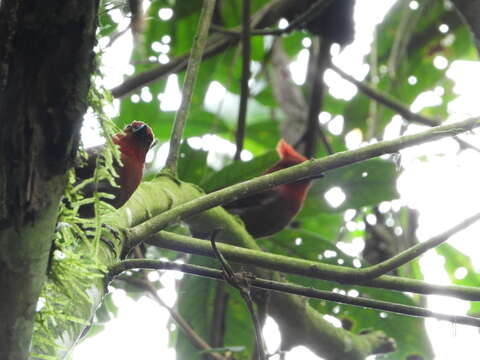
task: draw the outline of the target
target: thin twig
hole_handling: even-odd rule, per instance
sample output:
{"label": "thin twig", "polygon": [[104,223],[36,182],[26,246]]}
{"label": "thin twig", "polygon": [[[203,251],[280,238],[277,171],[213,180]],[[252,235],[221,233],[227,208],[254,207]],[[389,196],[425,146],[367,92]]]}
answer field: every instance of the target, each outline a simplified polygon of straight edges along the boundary
{"label": "thin twig", "polygon": [[182,98],[179,110],[177,112],[173,128],[170,139],[170,145],[168,157],[166,163],[166,167],[172,174],[176,175],[177,171],[177,165],[180,149],[181,140],[191,102],[193,92],[200,64],[201,64],[204,50],[207,41],[209,29],[215,4],[215,0],[204,0],[191,53],[188,63],[182,93]]}
{"label": "thin twig", "polygon": [[368,267],[361,270],[365,274],[364,276],[368,279],[372,279],[387,273],[407,263],[423,254],[427,251],[437,246],[446,241],[455,234],[465,229],[480,220],[480,213],[477,213],[439,235],[433,237],[425,242],[419,243],[382,262]]}
{"label": "thin twig", "polygon": [[[374,31],[372,49],[369,56],[370,67],[369,80],[372,88],[375,89],[378,81],[378,56],[377,52],[378,42],[378,36],[376,28]],[[378,122],[379,118],[378,107],[378,103],[375,101],[371,101],[369,105],[369,116],[367,120],[367,135],[366,137],[368,141],[376,137],[378,129]]]}
{"label": "thin twig", "polygon": [[[121,84],[116,87],[111,89],[112,96],[116,98],[121,98],[138,89],[161,78],[170,74],[178,73],[186,69],[191,52],[171,59],[168,63],[158,65],[152,69],[131,77],[127,79]],[[208,41],[202,59],[205,60],[228,49],[232,45],[236,43],[236,40],[232,38],[226,39],[217,37]]]}
{"label": "thin twig", "polygon": [[[411,316],[424,317],[429,317],[449,321],[453,323],[480,327],[480,319],[475,317],[443,314],[419,307],[400,304],[360,297],[354,297],[337,293],[305,287],[289,283],[283,283],[276,281],[258,278],[251,278],[251,285],[258,288],[293,294],[350,305],[363,307]],[[119,262],[111,267],[109,273],[109,278],[111,279],[125,271],[133,269],[142,269],[173,270],[180,271],[188,274],[201,276],[219,280],[225,280],[223,271],[202,266],[187,264],[183,264],[167,261],[133,259]]]}
{"label": "thin twig", "polygon": [[179,326],[190,341],[196,345],[200,350],[205,351],[208,356],[216,360],[227,360],[224,356],[212,351],[213,349],[188,323],[181,315],[165,303],[158,295],[156,290],[150,282],[146,281],[148,289],[151,295],[154,299],[156,301],[167,310],[174,321]]}
{"label": "thin twig", "polygon": [[261,323],[256,310],[254,306],[250,291],[250,282],[253,278],[252,275],[245,272],[235,273],[232,268],[216,246],[215,239],[218,234],[218,229],[212,233],[211,239],[211,245],[216,257],[220,262],[222,266],[224,277],[228,284],[238,289],[246,304],[254,324],[257,346],[259,360],[265,360],[267,359],[265,351],[265,342],[263,338]]}
{"label": "thin twig", "polygon": [[234,156],[234,160],[240,160],[244,142],[246,123],[246,119],[249,94],[250,66],[251,51],[250,34],[250,0],[243,0],[243,12],[242,35],[242,63],[241,86],[240,99],[236,135],[236,151]]}
{"label": "thin twig", "polygon": [[412,112],[404,105],[400,102],[388,95],[384,94],[377,90],[357,80],[352,76],[346,73],[335,65],[336,64],[331,63],[330,68],[336,72],[344,78],[355,85],[362,92],[369,97],[382,104],[390,108],[407,120],[430,126],[437,126],[442,123],[436,119],[434,119],[418,114]]}
{"label": "thin twig", "polygon": [[[433,127],[441,124],[441,121],[410,111],[407,106],[386,94],[382,93],[368,85],[356,80],[353,76],[349,75],[332,63],[329,67],[350,82],[354,84],[359,90],[369,97],[381,104],[388,107],[396,112],[408,121],[415,122]],[[462,147],[469,148],[480,153],[480,149],[461,139],[455,136],[454,138]]]}
{"label": "thin twig", "polygon": [[307,126],[305,136],[305,156],[309,158],[315,156],[316,152],[316,142],[318,134],[328,155],[333,154],[333,150],[322,128],[319,123],[318,117],[323,105],[324,91],[325,87],[323,79],[324,72],[328,63],[330,62],[330,51],[331,42],[326,39],[321,39],[317,37],[312,45],[311,58],[309,64],[309,99],[307,121]]}
{"label": "thin twig", "polygon": [[[252,30],[250,36],[260,36],[271,35],[278,36],[282,35],[287,34],[293,31],[314,19],[316,17],[330,4],[332,0],[318,0],[313,4],[303,13],[298,16],[290,22],[288,26],[282,29],[274,29],[256,30]],[[212,26],[212,30],[225,34],[230,36],[239,38],[245,36],[243,33],[236,30],[226,29],[222,27],[218,26]]]}
{"label": "thin twig", "polygon": [[218,228],[217,230],[213,231],[213,232],[210,238],[211,246],[215,255],[218,259],[220,262],[225,273],[226,279],[228,282],[232,282],[231,286],[237,287],[237,284],[233,284],[235,283],[235,273],[227,261],[219,250],[218,249],[215,240],[219,232]]}
{"label": "thin twig", "polygon": [[130,25],[129,24],[126,28],[120,31],[118,31],[114,33],[109,37],[109,41],[108,42],[102,50],[106,50],[108,48],[113,45],[113,43],[117,40],[130,29]]}

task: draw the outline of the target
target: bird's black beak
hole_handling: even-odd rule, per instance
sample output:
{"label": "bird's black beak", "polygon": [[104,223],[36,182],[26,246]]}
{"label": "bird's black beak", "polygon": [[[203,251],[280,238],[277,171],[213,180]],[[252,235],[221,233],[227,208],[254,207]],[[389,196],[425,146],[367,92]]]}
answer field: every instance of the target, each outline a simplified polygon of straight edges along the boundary
{"label": "bird's black beak", "polygon": [[144,124],[138,127],[133,129],[132,131],[135,135],[136,134],[138,133],[139,135],[146,132],[147,127],[148,126]]}
{"label": "bird's black beak", "polygon": [[134,136],[136,138],[143,142],[148,140],[150,144],[151,138],[151,136],[148,131],[148,126],[145,124],[144,124],[132,129],[132,133]]}
{"label": "bird's black beak", "polygon": [[157,139],[154,139],[151,144],[150,147],[151,150],[155,145],[157,145],[158,142]]}

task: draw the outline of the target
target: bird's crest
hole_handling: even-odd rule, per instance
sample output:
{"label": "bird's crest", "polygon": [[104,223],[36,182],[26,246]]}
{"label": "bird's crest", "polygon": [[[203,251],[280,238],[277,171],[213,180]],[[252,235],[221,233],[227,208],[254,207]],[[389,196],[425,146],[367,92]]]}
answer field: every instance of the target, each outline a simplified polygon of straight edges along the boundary
{"label": "bird's crest", "polygon": [[290,145],[283,139],[282,139],[278,142],[277,147],[277,151],[281,159],[282,160],[291,163],[300,163],[305,161],[308,160],[306,157],[300,154]]}

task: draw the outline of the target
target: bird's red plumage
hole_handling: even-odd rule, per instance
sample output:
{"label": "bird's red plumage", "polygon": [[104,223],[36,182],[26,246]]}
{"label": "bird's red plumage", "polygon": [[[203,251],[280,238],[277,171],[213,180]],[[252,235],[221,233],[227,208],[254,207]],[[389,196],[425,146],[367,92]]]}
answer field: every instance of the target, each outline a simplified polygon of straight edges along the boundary
{"label": "bird's red plumage", "polygon": [[[274,234],[284,229],[301,209],[311,183],[311,179],[306,179],[287,184],[281,185],[275,187],[225,205],[226,210],[237,215],[242,219],[248,232],[254,237],[261,237]],[[270,173],[296,165],[309,159],[300,154],[281,138],[277,146],[277,151],[281,159],[270,168],[263,173],[265,174]]]}
{"label": "bird's red plumage", "polygon": [[[129,199],[140,183],[142,178],[145,159],[147,153],[154,139],[153,133],[150,127],[142,122],[135,121],[125,127],[123,131],[116,134],[112,137],[112,141],[120,148],[120,157],[122,164],[115,163],[114,166],[119,176],[117,180],[118,187],[113,187],[109,182],[104,180],[99,183],[86,186],[83,190],[84,195],[90,198],[95,190],[115,195],[114,199],[104,200],[116,208],[120,207]],[[77,178],[81,181],[93,177],[95,169],[97,156],[103,151],[103,146],[92,148],[87,150],[88,156],[87,163],[83,166],[76,168],[76,172]],[[79,213],[81,217],[93,217],[94,213],[93,206],[91,204],[80,207]]]}

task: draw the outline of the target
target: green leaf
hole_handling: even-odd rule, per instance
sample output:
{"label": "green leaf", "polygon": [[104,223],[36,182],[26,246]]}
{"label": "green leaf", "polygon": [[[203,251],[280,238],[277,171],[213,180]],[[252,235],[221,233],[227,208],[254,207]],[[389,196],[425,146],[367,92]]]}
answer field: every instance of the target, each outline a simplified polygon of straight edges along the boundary
{"label": "green leaf", "polygon": [[259,175],[280,159],[276,151],[270,151],[263,155],[246,162],[235,162],[226,166],[221,170],[212,174],[201,183],[202,188],[207,192],[211,192],[227,186],[253,178]]}
{"label": "green leaf", "polygon": [[[337,212],[352,208],[358,209],[364,206],[376,205],[382,201],[391,200],[399,197],[396,187],[397,172],[395,166],[392,162],[379,159],[372,159],[329,171],[325,175],[325,177],[317,180],[310,190],[302,214],[305,216],[313,216],[321,212]],[[325,193],[335,187],[340,187],[345,194],[346,198],[342,204],[335,208],[328,204],[325,198]]]}
{"label": "green leaf", "polygon": [[326,212],[314,214],[310,213],[308,208],[304,208],[296,217],[290,225],[292,227],[297,227],[301,229],[315,233],[322,238],[334,243],[339,233],[339,230],[343,224],[343,214],[337,213]]}
{"label": "green leaf", "polygon": [[[452,283],[458,285],[477,287],[480,287],[480,277],[471,262],[471,258],[447,243],[445,243],[435,248],[435,249],[438,254],[444,257],[445,261],[444,266]],[[480,304],[477,302],[471,302],[470,313],[476,316],[480,315]],[[457,275],[457,271],[461,269],[466,272],[465,276],[459,278]]]}
{"label": "green leaf", "polygon": [[304,46],[302,45],[302,41],[305,37],[309,37],[307,33],[303,31],[296,31],[282,38],[283,48],[286,54],[290,57],[292,57],[297,56],[300,51],[300,50],[304,49]]}
{"label": "green leaf", "polygon": [[178,164],[178,176],[180,180],[184,181],[198,184],[203,178],[208,169],[206,161],[208,153],[202,150],[196,150],[190,147],[187,141],[185,141],[181,144],[180,151],[180,156]]}

